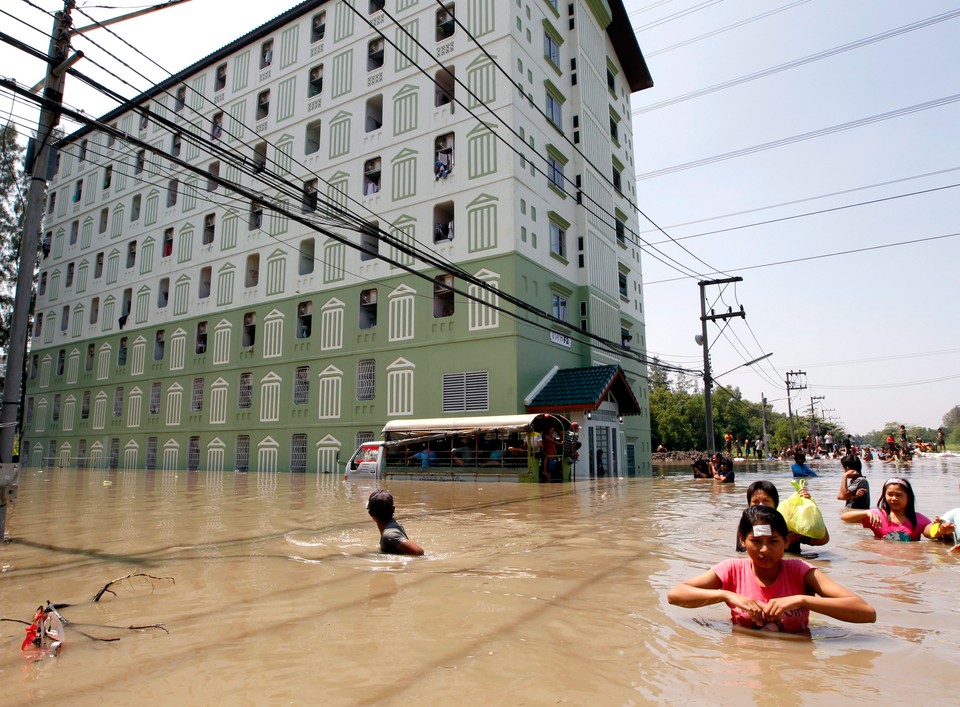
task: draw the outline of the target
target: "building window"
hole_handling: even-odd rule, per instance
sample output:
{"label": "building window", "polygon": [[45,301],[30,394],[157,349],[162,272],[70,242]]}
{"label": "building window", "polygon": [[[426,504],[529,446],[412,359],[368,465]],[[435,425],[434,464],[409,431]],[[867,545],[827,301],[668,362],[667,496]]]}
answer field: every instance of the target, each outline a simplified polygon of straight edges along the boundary
{"label": "building window", "polygon": [[547,175],[549,184],[561,190],[564,190],[564,164],[558,159],[552,155],[548,155],[548,166]]}
{"label": "building window", "polygon": [[87,153],[88,141],[85,139],[81,141],[78,159],[81,163],[86,160]]}
{"label": "building window", "polygon": [[178,179],[172,179],[168,181],[167,190],[167,195],[166,204],[168,208],[173,207],[177,204],[178,197],[179,181]]}
{"label": "building window", "polygon": [[135,266],[137,249],[137,241],[135,240],[128,243],[126,263],[126,268],[132,268]]}
{"label": "building window", "polygon": [[161,329],[156,332],[155,337],[154,360],[158,361],[163,360],[165,348],[165,331]]}
{"label": "building window", "polygon": [[255,345],[256,337],[256,312],[249,312],[244,315],[241,345],[246,348],[250,348]]}
{"label": "building window", "polygon": [[236,456],[235,463],[236,471],[241,472],[247,472],[249,469],[249,461],[250,439],[249,435],[238,435],[236,445]]}
{"label": "building window", "polygon": [[567,257],[566,230],[555,222],[551,221],[550,228],[550,244],[551,252],[565,259]]}
{"label": "building window", "polygon": [[312,98],[321,94],[323,86],[323,79],[324,69],[323,64],[319,64],[319,65],[312,67],[309,72],[308,87],[308,98]]}
{"label": "building window", "polygon": [[94,275],[94,279],[98,279],[102,276],[103,272],[104,264],[104,253],[101,252],[97,254],[95,261]]}
{"label": "building window", "polygon": [[215,91],[220,91],[225,90],[227,78],[227,63],[222,63],[216,67],[215,75],[214,88]]}
{"label": "building window", "polygon": [[160,413],[161,387],[162,383],[158,382],[152,383],[149,404],[149,414],[155,415]]}
{"label": "building window", "polygon": [[609,120],[610,122],[610,133],[611,139],[615,142],[619,144],[619,140],[618,121],[611,115]]}
{"label": "building window", "polygon": [[164,308],[168,305],[169,299],[169,295],[170,281],[169,277],[164,277],[159,281],[158,292],[157,307],[160,309]]}
{"label": "building window", "polygon": [[99,223],[99,228],[98,233],[101,234],[105,233],[107,229],[109,218],[109,211],[108,207],[101,208]]}
{"label": "building window", "polygon": [[552,314],[554,318],[567,323],[567,299],[562,295],[553,292],[552,297]]}
{"label": "building window", "polygon": [[434,243],[453,241],[454,236],[454,201],[447,201],[435,205],[433,211],[433,225]]}
{"label": "building window", "polygon": [[175,157],[179,156],[182,150],[182,137],[180,133],[174,133],[171,138],[171,145],[170,152],[171,156]]}
{"label": "building window", "polygon": [[306,339],[310,337],[312,332],[312,300],[298,303],[297,314],[297,319],[296,338],[301,339]]}
{"label": "building window", "polygon": [[378,130],[382,127],[383,119],[383,94],[379,94],[366,100],[365,127],[365,132],[369,133]]}
{"label": "building window", "polygon": [[134,168],[134,174],[139,176],[143,172],[145,165],[146,158],[146,154],[145,149],[140,149],[136,154]]}
{"label": "building window", "polygon": [[197,324],[195,346],[195,353],[199,354],[203,354],[206,352],[207,344],[207,321],[202,321]]}
{"label": "building window", "polygon": [[248,225],[249,225],[249,230],[256,230],[262,228],[263,218],[263,206],[257,202],[251,202]]}
{"label": "building window", "polygon": [[298,275],[305,275],[313,273],[315,268],[315,238],[305,238],[300,241],[299,251],[298,270]]}
{"label": "building window", "polygon": [[607,83],[609,91],[615,94],[616,93],[615,76],[612,70],[608,67],[606,71]]}
{"label": "building window", "polygon": [[272,65],[273,59],[273,47],[274,45],[273,40],[268,40],[263,42],[260,49],[260,69],[264,69]]}
{"label": "building window", "polygon": [[[47,287],[47,272],[41,272],[38,285],[38,295],[41,296],[45,295]],[[37,316],[42,318],[42,312]],[[39,330],[37,333],[40,334]]]}
{"label": "building window", "polygon": [[198,290],[198,297],[201,299],[205,299],[209,297],[211,293],[212,283],[212,266],[201,267]]}
{"label": "building window", "polygon": [[240,377],[238,397],[238,407],[241,409],[248,409],[252,407],[252,394],[253,390],[252,379],[252,373],[241,373]]}
{"label": "building window", "polygon": [[384,42],[382,38],[377,38],[369,42],[368,47],[368,55],[367,70],[372,71],[381,68],[384,62]]}
{"label": "building window", "polygon": [[311,43],[319,41],[323,39],[325,35],[325,12],[321,12],[313,16],[311,26]]}
{"label": "building window", "polygon": [[83,179],[76,181],[72,198],[73,203],[78,203],[82,200],[83,188]]}
{"label": "building window", "polygon": [[254,171],[258,173],[265,170],[267,162],[267,143],[264,141],[255,145],[253,159],[253,165]]}
{"label": "building window", "polygon": [[174,242],[174,229],[171,227],[164,230],[162,246],[162,257],[168,257],[172,255]]}
{"label": "building window", "polygon": [[614,165],[612,171],[612,182],[614,187],[618,192],[622,192],[622,170],[618,169],[617,165]]}
{"label": "building window", "polygon": [[268,89],[259,93],[257,97],[256,110],[256,117],[257,121],[266,119],[269,115],[270,103],[270,90]]}
{"label": "building window", "polygon": [[64,305],[62,309],[60,327],[60,332],[66,332],[68,328],[69,322],[70,305]]}
{"label": "building window", "polygon": [[444,274],[434,278],[434,287],[433,314],[434,318],[440,318],[453,316],[454,312],[454,279],[452,275],[448,274]]}
{"label": "building window", "polygon": [[73,284],[75,272],[75,264],[72,262],[68,264],[66,273],[65,282],[65,287],[69,288]]}
{"label": "building window", "polygon": [[204,221],[204,226],[202,238],[202,245],[209,245],[213,243],[215,238],[216,216],[213,212],[205,216]]}
{"label": "building window", "polygon": [[142,196],[138,194],[133,196],[131,205],[130,222],[136,222],[140,218],[142,203]]}
{"label": "building window", "polygon": [[187,89],[185,85],[180,85],[176,92],[173,110],[177,113],[181,112],[184,109],[186,100],[186,93]]}
{"label": "building window", "polygon": [[367,261],[377,258],[379,251],[379,224],[376,220],[362,225],[360,229],[361,242],[360,257],[361,261]]}
{"label": "building window", "polygon": [[373,400],[375,397],[375,360],[371,359],[359,360],[357,366],[357,400]]}
{"label": "building window", "polygon": [[385,0],[369,0],[368,10],[368,14],[375,14],[375,13],[383,10],[385,5]]}
{"label": "building window", "polygon": [[218,180],[220,173],[220,161],[214,161],[209,164],[207,168],[208,173],[206,189],[208,191],[216,191],[219,185]]}
{"label": "building window", "polygon": [[112,165],[108,165],[105,169],[102,187],[104,191],[108,191],[112,183],[113,167]]}
{"label": "building window", "polygon": [[453,102],[455,94],[455,71],[454,67],[447,67],[438,71],[435,76],[435,106],[438,107],[444,106]]}
{"label": "building window", "polygon": [[309,399],[310,366],[296,367],[295,376],[293,401],[295,405],[304,405],[308,403]]}
{"label": "building window", "polygon": [[560,55],[559,57],[560,43],[552,33],[545,29],[544,32],[544,56],[553,66],[559,68],[560,64]]}
{"label": "building window", "polygon": [[360,292],[359,309],[359,329],[369,329],[375,327],[377,323],[377,289],[367,289]]}
{"label": "building window", "polygon": [[452,132],[438,136],[435,141],[435,155],[434,166],[435,180],[447,177],[452,171],[454,160],[454,142],[455,136]]}
{"label": "building window", "polygon": [[204,378],[194,378],[192,385],[191,410],[194,412],[199,412],[203,410],[204,387]]}
{"label": "building window", "polygon": [[89,317],[89,323],[92,325],[97,323],[99,318],[100,304],[100,297],[93,297],[91,301],[91,305]]}
{"label": "building window", "polygon": [[625,299],[628,298],[629,293],[628,288],[628,278],[627,273],[622,270],[618,272],[618,283],[619,293],[621,297]]}
{"label": "building window", "polygon": [[305,146],[304,148],[305,154],[312,154],[318,152],[320,148],[321,126],[321,121],[317,120],[307,124],[305,130]]}
{"label": "building window", "polygon": [[615,219],[615,229],[616,239],[618,243],[625,244],[626,239],[625,234],[626,229],[625,222],[621,218],[617,217]]}
{"label": "building window", "polygon": [[254,253],[247,256],[245,274],[245,287],[256,287],[259,283],[260,257],[258,253]]}
{"label": "building window", "polygon": [[303,187],[303,191],[301,209],[303,213],[311,213],[316,211],[318,200],[318,179],[312,179],[305,182]]}
{"label": "building window", "polygon": [[549,90],[546,93],[546,114],[549,120],[558,128],[562,128],[562,101]]}
{"label": "building window", "polygon": [[436,41],[441,42],[451,37],[455,32],[456,27],[454,19],[455,15],[455,3],[451,3],[436,11]]}
{"label": "building window", "polygon": [[117,386],[115,390],[113,412],[113,417],[121,417],[123,409],[124,389],[122,386]]}
{"label": "building window", "polygon": [[372,195],[378,193],[381,187],[381,159],[378,157],[366,161],[364,164],[364,182],[363,195]]}
{"label": "building window", "polygon": [[303,433],[297,433],[292,435],[291,446],[290,469],[291,473],[306,473],[307,446],[307,435]]}
{"label": "building window", "polygon": [[221,110],[213,115],[211,126],[211,138],[214,140],[218,140],[222,137],[224,113]]}

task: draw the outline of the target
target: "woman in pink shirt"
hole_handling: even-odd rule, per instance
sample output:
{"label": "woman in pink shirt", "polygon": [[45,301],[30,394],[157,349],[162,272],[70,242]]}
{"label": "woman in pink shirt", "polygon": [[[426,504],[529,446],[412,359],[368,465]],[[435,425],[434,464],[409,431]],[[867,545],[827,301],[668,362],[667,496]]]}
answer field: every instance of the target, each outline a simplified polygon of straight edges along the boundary
{"label": "woman in pink shirt", "polygon": [[915,494],[909,481],[901,478],[891,478],[884,483],[876,509],[847,511],[840,516],[843,521],[849,523],[859,523],[872,530],[876,538],[892,541],[919,541],[922,534],[929,538],[941,534],[939,524],[934,528],[930,519],[915,511]]}
{"label": "woman in pink shirt", "polygon": [[831,580],[818,569],[800,559],[783,559],[788,531],[784,517],[776,510],[765,506],[752,506],[743,512],[738,529],[738,535],[748,554],[747,558],[725,560],[704,573],[676,585],[668,594],[670,604],[693,608],[724,602],[730,607],[732,620],[739,626],[775,631],[799,632],[807,630],[809,611],[815,611],[846,622],[869,623],[876,621],[876,611],[858,595]]}

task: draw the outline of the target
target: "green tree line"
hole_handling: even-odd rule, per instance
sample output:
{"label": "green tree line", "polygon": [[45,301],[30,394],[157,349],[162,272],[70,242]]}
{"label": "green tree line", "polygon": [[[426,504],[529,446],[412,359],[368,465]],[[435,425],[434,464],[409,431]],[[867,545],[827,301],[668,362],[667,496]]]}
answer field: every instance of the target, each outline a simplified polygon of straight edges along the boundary
{"label": "green tree line", "polygon": [[[660,443],[670,450],[706,450],[704,395],[690,379],[680,375],[673,378],[654,362],[650,367],[650,394],[651,440],[655,450]],[[745,399],[738,388],[716,386],[712,395],[712,406],[716,449],[722,449],[724,435],[728,432],[741,440],[759,438],[762,432],[764,411],[761,403]],[[831,421],[804,415],[794,414],[794,437],[798,442],[803,436],[831,433],[839,443],[848,432],[843,426]],[[791,427],[787,414],[775,412],[768,403],[766,409],[766,429],[772,450],[791,445]],[[899,422],[893,421],[868,434],[852,435],[859,445],[881,446],[890,432],[899,439]],[[943,424],[949,448],[960,449],[960,404],[944,415]],[[937,430],[908,424],[905,429],[911,442],[918,436],[926,442],[935,443]]]}

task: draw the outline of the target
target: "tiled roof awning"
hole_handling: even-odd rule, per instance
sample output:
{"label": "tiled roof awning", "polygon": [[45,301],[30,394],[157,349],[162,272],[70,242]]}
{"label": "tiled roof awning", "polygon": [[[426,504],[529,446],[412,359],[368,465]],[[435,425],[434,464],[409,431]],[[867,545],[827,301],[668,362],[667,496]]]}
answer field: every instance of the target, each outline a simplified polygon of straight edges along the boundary
{"label": "tiled roof awning", "polygon": [[619,413],[625,415],[640,414],[640,406],[621,368],[615,365],[610,365],[558,370],[526,407],[527,412],[555,412],[596,410],[606,398],[611,392],[619,404]]}

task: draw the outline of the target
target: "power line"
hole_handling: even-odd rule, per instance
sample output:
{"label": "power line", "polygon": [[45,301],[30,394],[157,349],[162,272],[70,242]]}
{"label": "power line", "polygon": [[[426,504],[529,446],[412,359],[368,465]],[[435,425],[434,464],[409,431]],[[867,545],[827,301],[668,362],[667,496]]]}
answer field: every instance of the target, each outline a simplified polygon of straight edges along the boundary
{"label": "power line", "polygon": [[[708,0],[692,7],[672,14],[660,19],[641,26],[632,28],[635,34],[645,30],[654,28],[702,10],[714,5],[718,4],[724,0]],[[636,13],[630,13],[631,15]]]}
{"label": "power line", "polygon": [[811,0],[798,0],[787,5],[760,14],[715,30],[645,54],[646,58],[651,58],[702,40],[751,23],[808,2]]}
{"label": "power line", "polygon": [[669,174],[771,149],[860,127],[947,105],[960,100],[960,93],[944,97],[844,123],[823,128],[809,132],[795,135],[729,152],[716,155],[636,175],[638,181]]}
{"label": "power line", "polygon": [[[669,225],[667,228],[677,228],[700,223],[769,210],[851,193],[928,177],[941,175],[960,170],[960,166],[958,166],[871,184],[859,186],[837,191],[749,209]],[[695,236],[681,236],[676,239],[681,240]],[[656,229],[650,229],[641,233],[653,233]],[[858,202],[856,205],[869,202]],[[925,192],[914,192],[918,194]]]}
{"label": "power line", "polygon": [[[853,249],[766,263],[749,266],[727,268],[728,272],[738,272],[822,259],[865,252],[946,239],[960,236],[960,232],[952,233],[929,237]],[[644,283],[644,286],[684,280],[688,278],[669,278]]]}
{"label": "power line", "polygon": [[660,109],[759,79],[856,49],[945,21],[960,16],[960,8],[945,13],[858,40],[795,60],[778,65],[655,103],[635,109],[632,114],[635,116]]}

